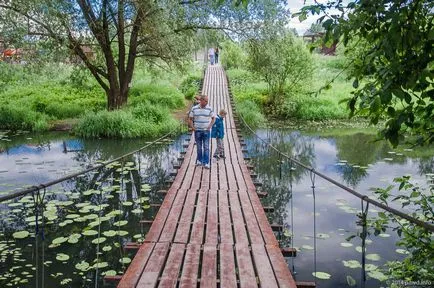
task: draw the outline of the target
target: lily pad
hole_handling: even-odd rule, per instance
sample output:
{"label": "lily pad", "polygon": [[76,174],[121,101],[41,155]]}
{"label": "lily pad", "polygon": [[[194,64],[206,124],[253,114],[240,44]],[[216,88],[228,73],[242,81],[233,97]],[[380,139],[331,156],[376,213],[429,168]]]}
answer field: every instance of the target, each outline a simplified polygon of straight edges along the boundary
{"label": "lily pad", "polygon": [[69,240],[68,239],[67,237],[59,237],[55,239],[52,242],[52,244],[56,245],[61,244]]}
{"label": "lily pad", "polygon": [[112,248],[112,247],[108,245],[106,246],[105,246],[101,249],[106,252],[107,252],[113,249]]}
{"label": "lily pad", "polygon": [[395,251],[400,254],[402,254],[406,255],[410,254],[410,252],[406,250],[402,249],[396,249]]}
{"label": "lily pad", "polygon": [[346,276],[347,282],[347,284],[351,287],[355,286],[356,285],[356,281],[352,276],[348,275]]}
{"label": "lily pad", "polygon": [[320,279],[326,280],[330,279],[331,275],[325,272],[312,272],[312,275],[317,278]]}
{"label": "lily pad", "polygon": [[382,233],[378,235],[379,237],[386,238],[390,237],[390,234],[384,233]]}
{"label": "lily pad", "polygon": [[318,233],[317,236],[318,239],[327,239],[331,237],[327,234],[323,233]]}
{"label": "lily pad", "polygon": [[88,262],[84,261],[80,261],[82,262],[76,264],[75,267],[76,269],[84,272],[88,270],[89,266],[90,266]]}
{"label": "lily pad", "polygon": [[31,234],[27,231],[19,231],[12,234],[12,236],[16,239],[22,239],[27,237]]}
{"label": "lily pad", "polygon": [[100,244],[106,241],[106,238],[104,237],[100,237],[98,238],[97,238],[93,240],[92,241],[93,244]]}
{"label": "lily pad", "polygon": [[359,261],[355,260],[350,260],[346,261],[344,260],[342,261],[345,267],[351,268],[355,269],[353,268],[358,268],[362,267],[362,266]]}
{"label": "lily pad", "polygon": [[123,264],[129,264],[131,261],[131,259],[127,257],[126,257],[119,259],[119,262]]}
{"label": "lily pad", "polygon": [[98,231],[94,230],[86,230],[82,232],[83,235],[88,236],[93,236],[98,234]]}
{"label": "lily pad", "polygon": [[388,279],[388,277],[383,273],[380,271],[376,270],[374,271],[370,271],[367,273],[369,277],[376,279],[380,281],[384,281]]}
{"label": "lily pad", "polygon": [[354,245],[352,243],[344,242],[339,244],[341,245],[341,246],[346,248],[351,247]]}
{"label": "lily pad", "polygon": [[71,235],[70,235],[68,239],[68,243],[69,243],[73,244],[78,243],[79,239],[81,236],[82,235],[76,233]]}
{"label": "lily pad", "polygon": [[379,254],[367,254],[366,257],[366,259],[373,261],[379,261],[381,258]]}
{"label": "lily pad", "polygon": [[107,230],[109,231],[105,231],[104,230],[103,235],[107,237],[112,237],[116,235],[117,233],[116,231],[112,230]]}
{"label": "lily pad", "polygon": [[70,256],[66,254],[62,253],[59,253],[56,255],[56,259],[59,261],[65,261],[69,260]]}
{"label": "lily pad", "polygon": [[112,224],[115,226],[123,226],[127,224],[129,222],[126,220],[123,220],[115,222]]}
{"label": "lily pad", "polygon": [[118,273],[114,270],[109,270],[103,273],[107,276],[114,276]]}
{"label": "lily pad", "polygon": [[312,250],[315,248],[309,245],[302,245],[301,248],[307,250]]}

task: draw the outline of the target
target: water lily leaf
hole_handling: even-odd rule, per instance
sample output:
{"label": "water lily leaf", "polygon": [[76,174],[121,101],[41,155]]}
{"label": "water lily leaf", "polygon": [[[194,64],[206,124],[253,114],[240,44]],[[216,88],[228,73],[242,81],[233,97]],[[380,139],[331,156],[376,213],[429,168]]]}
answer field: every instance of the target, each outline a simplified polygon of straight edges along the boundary
{"label": "water lily leaf", "polygon": [[65,261],[69,260],[70,256],[66,254],[62,253],[59,253],[56,255],[56,259],[59,261]]}
{"label": "water lily leaf", "polygon": [[143,184],[141,187],[142,191],[146,192],[151,190],[151,186],[148,184]]}
{"label": "water lily leaf", "polygon": [[118,273],[114,270],[109,270],[105,272],[104,271],[104,275],[109,276],[114,276]]}
{"label": "water lily leaf", "polygon": [[325,280],[330,279],[331,275],[325,272],[312,272],[312,275],[317,278],[320,279],[321,279]]}
{"label": "water lily leaf", "polygon": [[390,237],[390,234],[384,233],[382,233],[378,235],[379,237],[386,238]]}
{"label": "water lily leaf", "polygon": [[97,238],[93,240],[92,241],[93,244],[100,244],[106,241],[107,238],[103,237],[98,237],[100,238]]}
{"label": "water lily leaf", "polygon": [[350,260],[346,261],[344,260],[342,261],[345,267],[352,268],[361,268],[362,266],[359,261],[355,260]]}
{"label": "water lily leaf", "polygon": [[377,266],[373,264],[367,264],[365,265],[365,269],[368,273],[368,271],[373,271],[378,269],[378,266]]}
{"label": "water lily leaf", "polygon": [[342,245],[340,246],[347,248],[347,247],[351,247],[354,245],[352,243],[344,242],[339,244]]}
{"label": "water lily leaf", "polygon": [[116,231],[112,230],[107,230],[109,231],[105,231],[104,230],[103,235],[107,237],[112,237],[116,235],[117,233]]}
{"label": "water lily leaf", "polygon": [[137,208],[130,211],[135,214],[139,214],[144,212],[144,210],[140,208]]}
{"label": "water lily leaf", "polygon": [[119,262],[123,264],[129,264],[131,261],[131,259],[127,257],[126,257],[119,259]]}
{"label": "water lily leaf", "polygon": [[22,239],[27,237],[31,234],[27,231],[19,231],[17,232],[16,232],[12,234],[13,238],[18,239]]}
{"label": "water lily leaf", "polygon": [[57,237],[59,238],[55,238],[52,242],[52,244],[56,245],[64,243],[64,242],[68,241],[68,238],[66,237]]}
{"label": "water lily leaf", "polygon": [[376,279],[380,281],[384,281],[388,279],[388,277],[383,273],[377,270],[373,271],[370,271],[367,273],[369,277]]}
{"label": "water lily leaf", "polygon": [[125,236],[129,234],[128,231],[120,230],[116,232],[118,233],[117,234],[120,236]]}
{"label": "water lily leaf", "polygon": [[76,233],[71,235],[70,235],[68,239],[68,243],[74,244],[79,242],[78,241],[81,236],[81,235]]}
{"label": "water lily leaf", "polygon": [[363,249],[361,246],[357,246],[355,249],[357,252],[362,253]]}
{"label": "water lily leaf", "polygon": [[113,249],[112,248],[112,247],[108,245],[106,246],[105,246],[101,249],[106,252],[107,252]]}
{"label": "water lily leaf", "polygon": [[69,214],[68,216],[67,214],[65,218],[70,219],[72,219],[80,217],[80,215],[78,214]]}
{"label": "water lily leaf", "polygon": [[81,233],[86,236],[91,236],[96,235],[99,233],[95,230],[86,230]]}
{"label": "water lily leaf", "polygon": [[129,201],[122,202],[122,205],[125,206],[132,206],[133,204],[133,203]]}
{"label": "water lily leaf", "polygon": [[327,234],[323,233],[318,233],[317,236],[318,239],[327,239],[331,237]]}
{"label": "water lily leaf", "polygon": [[82,262],[76,264],[75,267],[76,269],[84,272],[88,270],[89,266],[90,266],[88,262],[84,261],[80,261]]}
{"label": "water lily leaf", "polygon": [[380,255],[376,254],[367,254],[366,257],[366,259],[373,261],[379,261],[381,259]]}
{"label": "water lily leaf", "polygon": [[312,250],[315,248],[309,245],[302,245],[301,248],[307,250]]}
{"label": "water lily leaf", "polygon": [[120,226],[118,227],[126,225],[128,222],[127,220],[123,220],[115,222],[112,224],[115,226]]}
{"label": "water lily leaf", "polygon": [[101,263],[96,263],[92,266],[94,269],[99,268],[97,269],[108,267],[108,263],[106,262],[99,262]]}
{"label": "water lily leaf", "polygon": [[352,276],[348,275],[346,276],[347,282],[347,284],[351,287],[355,286],[356,285],[356,281]]}
{"label": "water lily leaf", "polygon": [[397,253],[406,255],[410,254],[410,252],[406,250],[402,249],[396,249],[396,251]]}

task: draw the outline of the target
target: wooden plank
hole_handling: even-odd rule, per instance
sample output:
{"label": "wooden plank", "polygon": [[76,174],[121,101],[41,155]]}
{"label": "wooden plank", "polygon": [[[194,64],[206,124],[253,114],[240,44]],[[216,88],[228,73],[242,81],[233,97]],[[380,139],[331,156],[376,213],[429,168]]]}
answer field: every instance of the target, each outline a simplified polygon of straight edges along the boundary
{"label": "wooden plank", "polygon": [[208,244],[217,244],[218,242],[218,219],[217,196],[218,191],[209,191],[208,194],[208,206],[207,211],[206,230],[205,243]]}
{"label": "wooden plank", "polygon": [[182,213],[178,226],[176,233],[174,242],[181,243],[187,243],[190,232],[191,225],[194,208],[195,203],[197,194],[197,192],[193,190],[188,190],[187,192],[187,196]]}
{"label": "wooden plank", "polygon": [[120,288],[128,288],[135,287],[139,280],[145,266],[154,248],[155,244],[153,243],[144,243],[140,248],[133,259],[128,268],[117,287]]}
{"label": "wooden plank", "polygon": [[234,243],[230,213],[228,195],[228,191],[223,190],[219,190],[218,193],[219,203],[219,220],[220,242],[223,243],[228,243],[232,244]]}
{"label": "wooden plank", "polygon": [[196,207],[193,224],[192,225],[192,229],[190,237],[190,243],[198,244],[202,244],[203,242],[204,229],[205,221],[206,210],[207,200],[207,192],[201,190],[198,194],[198,201]]}
{"label": "wooden plank", "polygon": [[[176,176],[172,185],[171,184],[171,188],[176,189],[177,189],[182,186],[181,185],[183,181],[188,168],[192,165],[190,165],[191,158],[190,161],[186,161],[184,160]],[[186,155],[191,155],[193,151],[194,145],[194,141],[190,140],[189,145],[186,151]]]}
{"label": "wooden plank", "polygon": [[172,287],[176,287],[177,282],[178,280],[178,276],[182,262],[186,244],[178,244],[176,243],[171,246],[169,255],[167,260],[167,264],[164,269],[160,280],[159,287],[165,288]]}
{"label": "wooden plank", "polygon": [[286,262],[282,255],[278,246],[272,245],[266,245],[266,249],[276,278],[279,285],[279,287],[292,288],[297,287],[295,282],[290,272]]}
{"label": "wooden plank", "polygon": [[260,285],[263,287],[272,288],[276,287],[277,288],[279,287],[276,281],[273,270],[270,263],[270,259],[269,259],[266,251],[264,245],[256,244],[251,244],[252,252],[255,265],[259,278]]}
{"label": "wooden plank", "polygon": [[197,287],[199,265],[201,248],[200,245],[188,244],[183,266],[180,282],[180,287],[186,288]]}
{"label": "wooden plank", "polygon": [[219,189],[222,190],[228,190],[228,183],[226,169],[226,165],[224,160],[219,160],[218,165],[218,181]]}
{"label": "wooden plank", "polygon": [[[177,196],[176,197],[174,201],[161,234],[159,240],[159,242],[171,242],[174,236],[179,218],[184,207],[184,202],[187,192],[186,190],[178,190]],[[191,207],[186,207],[186,209],[191,209]]]}
{"label": "wooden plank", "polygon": [[158,280],[160,274],[162,270],[165,263],[166,257],[169,251],[169,243],[156,243],[153,251],[145,267],[138,283],[136,287],[156,287]]}
{"label": "wooden plank", "polygon": [[278,246],[279,244],[274,234],[268,221],[268,219],[262,207],[262,205],[257,195],[252,193],[249,193],[249,197],[253,208],[253,210],[256,215],[257,221],[262,232],[263,237],[266,244]]}
{"label": "wooden plank", "polygon": [[235,243],[242,243],[246,244],[248,243],[248,239],[247,232],[245,227],[244,220],[241,210],[240,204],[238,198],[238,193],[235,191],[230,191],[228,192],[229,196],[229,199],[231,214],[232,215],[233,227],[235,235]]}
{"label": "wooden plank", "polygon": [[243,190],[238,190],[239,194],[241,206],[243,210],[244,216],[247,226],[248,234],[250,238],[250,243],[259,244],[264,244],[264,242],[261,231],[257,222],[256,216],[253,210],[251,205],[250,200],[247,194],[247,191]]}
{"label": "wooden plank", "polygon": [[240,283],[240,287],[244,288],[247,287],[258,287],[254,270],[253,264],[250,253],[248,245],[244,244],[236,244],[235,246],[237,261],[238,270]]}
{"label": "wooden plank", "polygon": [[211,245],[205,244],[203,248],[202,266],[200,284],[201,287],[217,287],[217,252],[216,245]]}
{"label": "wooden plank", "polygon": [[157,213],[157,214],[150,229],[146,235],[144,242],[157,242],[164,226],[164,224],[170,211],[170,209],[172,205],[173,200],[175,197],[175,193],[168,193],[165,197],[162,205]]}
{"label": "wooden plank", "polygon": [[234,252],[233,244],[228,244],[222,243],[224,244],[220,244],[220,287],[237,287],[236,271],[235,267]]}

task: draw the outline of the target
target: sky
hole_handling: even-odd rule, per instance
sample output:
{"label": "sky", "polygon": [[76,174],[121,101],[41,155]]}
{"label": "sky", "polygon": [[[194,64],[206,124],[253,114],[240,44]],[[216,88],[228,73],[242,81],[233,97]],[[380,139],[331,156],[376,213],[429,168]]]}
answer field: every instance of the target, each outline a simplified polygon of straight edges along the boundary
{"label": "sky", "polygon": [[[299,21],[297,17],[291,19],[289,26],[289,28],[295,28],[297,31],[299,35],[303,35],[305,31],[309,29],[312,23],[316,22],[316,20],[322,15],[309,15],[307,19],[302,22]],[[299,12],[302,7],[306,5],[310,5],[314,4],[314,0],[306,0],[306,4],[304,4],[304,0],[288,0],[287,2],[287,6],[290,10],[291,14]],[[325,3],[328,1],[326,0],[317,0],[317,2],[321,3]]]}

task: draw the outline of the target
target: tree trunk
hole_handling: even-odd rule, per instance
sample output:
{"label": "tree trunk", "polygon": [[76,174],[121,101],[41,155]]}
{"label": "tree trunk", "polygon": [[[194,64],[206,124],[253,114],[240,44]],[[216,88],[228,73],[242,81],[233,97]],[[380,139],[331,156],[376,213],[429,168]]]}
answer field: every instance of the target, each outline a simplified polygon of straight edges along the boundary
{"label": "tree trunk", "polygon": [[108,105],[107,107],[109,111],[116,110],[121,108],[125,105],[127,104],[128,89],[127,91],[122,91],[118,88],[113,88],[111,87],[107,92]]}

